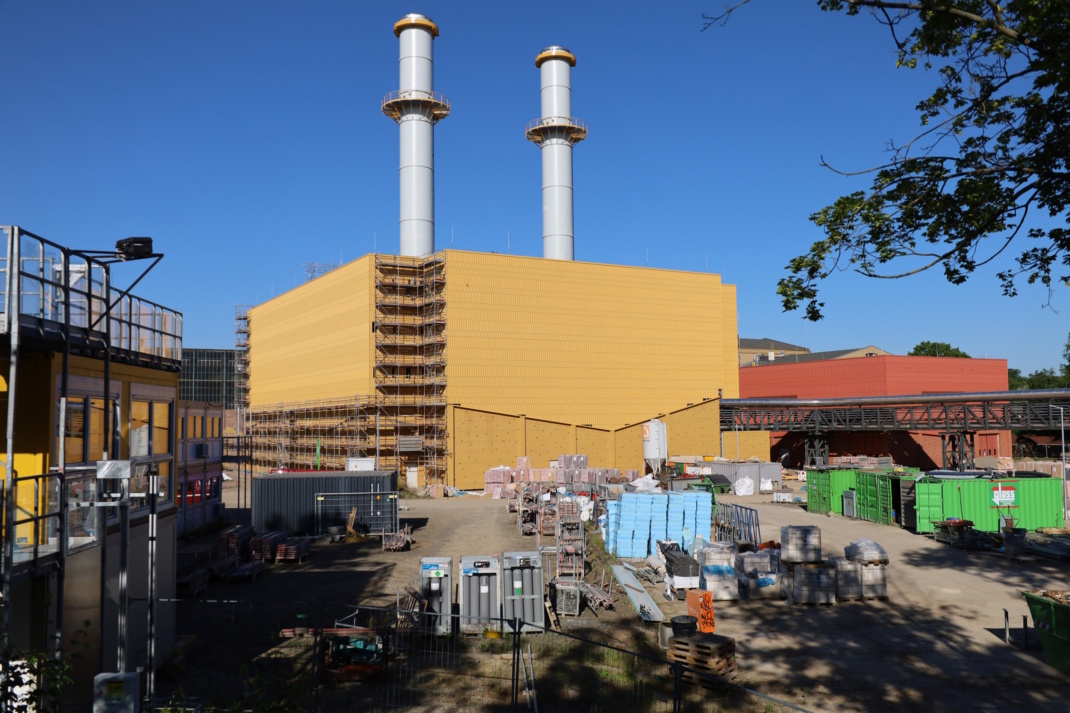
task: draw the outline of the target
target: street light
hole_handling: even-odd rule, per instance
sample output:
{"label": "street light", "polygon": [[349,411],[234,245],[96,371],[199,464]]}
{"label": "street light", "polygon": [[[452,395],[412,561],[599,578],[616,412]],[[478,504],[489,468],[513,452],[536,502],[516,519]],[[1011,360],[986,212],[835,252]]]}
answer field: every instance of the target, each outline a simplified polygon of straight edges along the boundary
{"label": "street light", "polygon": [[[146,236],[137,236],[117,240],[113,251],[68,249],[66,253],[79,257],[87,263],[87,299],[92,299],[92,265],[96,264],[103,268],[104,282],[102,289],[103,308],[91,323],[92,311],[87,305],[87,331],[92,331],[103,319],[104,349],[103,399],[104,403],[103,423],[103,460],[114,460],[117,454],[113,452],[115,423],[113,418],[110,392],[112,339],[110,314],[113,308],[121,302],[162,259],[165,255],[153,252],[153,238]],[[126,581],[129,553],[129,497],[124,497],[119,508],[120,531],[119,554],[120,586],[118,608],[119,630],[117,649],[117,667],[120,672],[125,672],[126,624],[129,608],[129,594]],[[120,290],[112,301],[110,265],[146,259],[154,259],[125,290]],[[65,340],[62,375],[60,413],[65,412],[67,393],[67,366],[69,358],[70,338]],[[101,528],[101,571],[106,573],[107,523],[106,516]],[[64,279],[66,305],[70,304],[69,258],[64,258],[69,267]],[[101,602],[107,601],[107,577],[101,577]],[[149,597],[150,620],[154,618],[155,600]],[[150,571],[150,592],[154,587],[155,571]],[[103,671],[104,650],[101,646],[100,666]],[[123,493],[128,495],[128,480]],[[155,549],[154,537],[149,549]],[[150,552],[150,558],[154,558],[156,552]],[[69,316],[66,321],[69,329]]]}
{"label": "street light", "polygon": [[1060,419],[1061,441],[1060,460],[1062,476],[1064,515],[1064,526],[1067,518],[1070,513],[1070,507],[1067,502],[1067,470],[1066,454],[1067,456],[1065,429],[1065,418],[1064,407],[1058,406],[1053,406],[1060,411]]}

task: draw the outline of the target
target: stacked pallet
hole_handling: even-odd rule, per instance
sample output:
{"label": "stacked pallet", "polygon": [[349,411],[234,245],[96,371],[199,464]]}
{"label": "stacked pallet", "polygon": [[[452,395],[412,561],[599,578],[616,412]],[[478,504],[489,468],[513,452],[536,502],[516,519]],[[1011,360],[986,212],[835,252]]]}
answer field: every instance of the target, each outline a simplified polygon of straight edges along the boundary
{"label": "stacked pallet", "polygon": [[251,543],[252,558],[255,560],[272,561],[275,559],[276,552],[278,545],[285,542],[287,538],[287,533],[282,530],[276,530],[252,538]]}
{"label": "stacked pallet", "polygon": [[284,543],[277,545],[276,562],[299,562],[304,560],[309,554],[309,541],[305,538],[288,538]]}
{"label": "stacked pallet", "polygon": [[734,678],[737,674],[735,643],[734,638],[713,634],[697,634],[691,636],[670,638],[667,657],[671,662],[683,664],[684,668],[683,681],[691,683],[701,683],[704,679],[704,675],[728,678]]}
{"label": "stacked pallet", "polygon": [[254,531],[252,525],[233,525],[223,530],[220,534],[220,543],[222,551],[224,557],[234,555],[242,559],[249,548],[249,544],[254,535]]}
{"label": "stacked pallet", "polygon": [[585,546],[585,530],[580,515],[579,502],[573,498],[565,498],[558,501],[557,508],[558,519],[555,528],[557,559],[557,577],[573,580],[582,580],[585,572],[584,566]]}
{"label": "stacked pallet", "polygon": [[797,605],[820,604],[836,604],[836,570],[825,562],[822,551],[820,529],[815,526],[786,526],[781,528],[781,547],[779,575],[781,579],[781,588],[789,603]]}

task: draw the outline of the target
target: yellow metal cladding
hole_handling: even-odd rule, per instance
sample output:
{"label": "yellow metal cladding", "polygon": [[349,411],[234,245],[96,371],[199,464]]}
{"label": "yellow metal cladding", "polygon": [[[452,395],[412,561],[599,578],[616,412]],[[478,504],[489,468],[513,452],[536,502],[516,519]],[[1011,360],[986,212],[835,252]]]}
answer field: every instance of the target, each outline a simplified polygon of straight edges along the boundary
{"label": "yellow metal cladding", "polygon": [[374,390],[372,375],[374,342],[371,327],[374,311],[373,287],[374,255],[366,255],[310,282],[250,309],[250,365],[249,398],[252,406],[335,397],[372,394]]}
{"label": "yellow metal cladding", "polygon": [[[485,470],[501,465],[515,468],[517,455],[529,455],[533,468],[545,468],[561,454],[581,453],[588,455],[590,468],[643,469],[642,422],[613,430],[594,428],[450,405],[447,417],[450,442],[447,483],[462,489],[481,489],[484,484],[483,477]],[[719,434],[719,402],[712,400],[656,417],[666,422],[670,449],[674,453],[693,455],[716,455],[720,453]],[[750,439],[760,445],[760,439]]]}
{"label": "yellow metal cladding", "polygon": [[725,458],[745,460],[752,458],[757,458],[763,461],[770,461],[770,434],[766,431],[746,431],[742,432],[724,431],[721,435],[723,446],[722,454]]}
{"label": "yellow metal cladding", "polygon": [[447,398],[453,404],[575,424],[614,428],[710,398],[738,395],[735,288],[711,274],[446,250]]}

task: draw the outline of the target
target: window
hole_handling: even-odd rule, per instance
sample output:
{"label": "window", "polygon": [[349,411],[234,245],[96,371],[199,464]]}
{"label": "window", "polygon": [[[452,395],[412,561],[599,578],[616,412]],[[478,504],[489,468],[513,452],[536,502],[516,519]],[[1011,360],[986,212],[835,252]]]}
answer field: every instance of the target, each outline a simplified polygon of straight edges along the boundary
{"label": "window", "polygon": [[[131,484],[131,493],[149,493],[149,477],[154,467],[159,477],[157,481],[160,504],[173,500],[172,456],[174,431],[174,406],[171,398],[146,397],[144,388],[136,390],[130,406],[129,455],[133,469]],[[138,503],[140,509],[148,506],[147,500],[142,500]]]}
{"label": "window", "polygon": [[[80,395],[68,396],[62,432],[64,440],[66,465],[92,464],[104,458],[104,399]],[[119,431],[116,414],[110,424],[114,438],[112,453],[118,453]],[[56,409],[58,419],[60,410],[60,402],[57,398]],[[58,463],[58,437],[56,459]],[[111,401],[113,409],[116,402]]]}

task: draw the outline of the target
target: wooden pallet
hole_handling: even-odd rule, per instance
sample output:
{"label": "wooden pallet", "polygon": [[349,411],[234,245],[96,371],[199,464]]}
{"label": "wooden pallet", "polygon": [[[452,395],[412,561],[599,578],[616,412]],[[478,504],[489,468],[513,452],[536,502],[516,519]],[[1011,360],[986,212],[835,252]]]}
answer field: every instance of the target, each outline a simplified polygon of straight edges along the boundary
{"label": "wooden pallet", "polygon": [[735,655],[735,639],[715,634],[700,634],[689,637],[671,637],[669,643],[669,654],[685,656],[726,657]]}
{"label": "wooden pallet", "polygon": [[710,689],[719,687],[719,683],[714,677],[733,679],[738,675],[738,669],[734,661],[730,664],[718,671],[693,671],[685,670],[681,677],[683,682]]}
{"label": "wooden pallet", "polygon": [[854,601],[889,601],[889,597],[886,595],[882,596],[872,595],[850,596],[843,596],[837,595],[837,602]]}
{"label": "wooden pallet", "polygon": [[792,599],[788,602],[794,606],[802,607],[807,606],[819,607],[820,606],[834,606],[836,603],[836,601],[826,602],[805,602],[795,601],[793,597]]}

